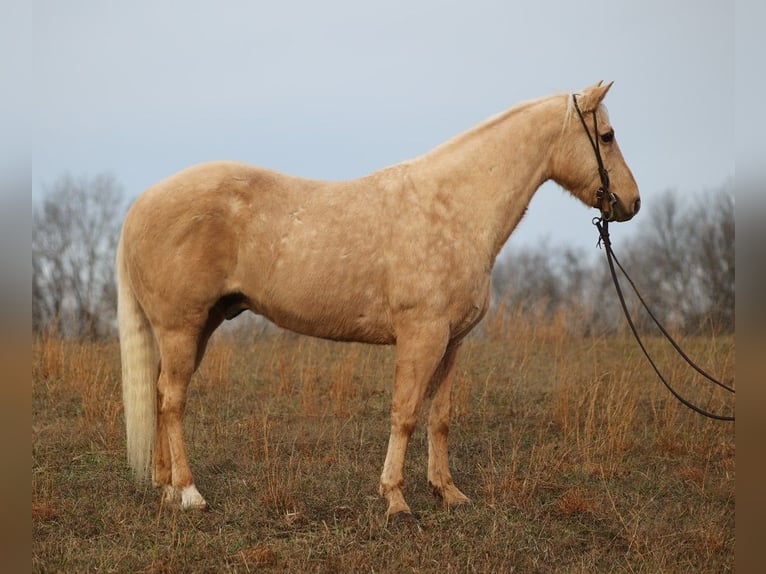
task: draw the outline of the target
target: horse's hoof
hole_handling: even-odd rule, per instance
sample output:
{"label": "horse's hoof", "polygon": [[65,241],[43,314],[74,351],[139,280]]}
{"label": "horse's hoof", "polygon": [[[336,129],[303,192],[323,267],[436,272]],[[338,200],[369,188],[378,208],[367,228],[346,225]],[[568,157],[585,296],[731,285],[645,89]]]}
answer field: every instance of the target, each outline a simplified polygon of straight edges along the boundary
{"label": "horse's hoof", "polygon": [[181,501],[180,505],[183,510],[200,511],[205,511],[209,509],[207,503],[198,491],[195,485],[193,484],[182,489],[180,497]]}
{"label": "horse's hoof", "polygon": [[444,506],[450,509],[456,509],[459,507],[472,506],[472,501],[457,488],[452,484],[442,487],[436,487],[431,483],[432,494],[441,501]]}
{"label": "horse's hoof", "polygon": [[204,511],[209,510],[207,503],[193,484],[180,489],[171,485],[165,485],[162,500],[162,504],[166,506],[180,509],[186,511]]}
{"label": "horse's hoof", "polygon": [[204,499],[201,503],[188,505],[186,506],[181,506],[182,510],[192,512],[208,512],[210,509],[210,507]]}

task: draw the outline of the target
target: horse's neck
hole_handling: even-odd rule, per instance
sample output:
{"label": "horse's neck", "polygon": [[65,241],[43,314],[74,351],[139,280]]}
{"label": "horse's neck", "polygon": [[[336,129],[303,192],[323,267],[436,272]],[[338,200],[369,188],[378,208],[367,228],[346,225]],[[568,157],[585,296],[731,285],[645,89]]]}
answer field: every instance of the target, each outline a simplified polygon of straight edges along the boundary
{"label": "horse's neck", "polygon": [[479,248],[486,253],[490,265],[524,214],[534,193],[549,177],[550,157],[560,134],[564,119],[564,98],[551,97],[516,106],[441,145],[415,162],[413,166],[425,177],[437,182],[434,188],[442,187],[448,191],[461,215],[465,231],[474,234]]}

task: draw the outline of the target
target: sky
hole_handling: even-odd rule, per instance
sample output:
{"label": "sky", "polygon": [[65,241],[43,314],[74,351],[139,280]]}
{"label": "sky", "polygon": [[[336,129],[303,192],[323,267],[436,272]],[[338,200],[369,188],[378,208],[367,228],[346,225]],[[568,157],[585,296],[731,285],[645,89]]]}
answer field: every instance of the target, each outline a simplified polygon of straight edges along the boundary
{"label": "sky", "polygon": [[[605,99],[618,141],[641,189],[644,210],[671,189],[688,198],[718,187],[734,175],[734,4],[717,0],[551,1],[473,0],[469,2],[425,0],[270,2],[222,0],[215,2],[136,0],[126,2],[33,0],[33,198],[39,198],[62,174],[88,178],[106,172],[113,174],[129,199],[176,171],[205,160],[234,159],[306,177],[347,180],[426,152],[446,139],[523,100],[579,90],[599,80],[616,82]],[[549,182],[539,190],[508,246],[520,248],[546,239],[551,244],[595,249],[596,233],[590,222],[595,213]],[[631,222],[612,227],[614,240],[630,235]]]}

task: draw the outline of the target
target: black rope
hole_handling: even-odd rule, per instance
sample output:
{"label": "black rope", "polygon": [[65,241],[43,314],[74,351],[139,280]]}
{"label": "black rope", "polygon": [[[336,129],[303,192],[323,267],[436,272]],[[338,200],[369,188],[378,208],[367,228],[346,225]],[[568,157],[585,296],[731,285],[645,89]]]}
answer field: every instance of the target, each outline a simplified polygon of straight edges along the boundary
{"label": "black rope", "polygon": [[644,354],[659,378],[672,395],[684,405],[699,414],[712,419],[724,421],[734,421],[736,417],[715,414],[698,407],[682,396],[674,389],[662,374],[648,352],[641,339],[628,310],[614,266],[615,262],[628,281],[646,311],[663,334],[684,360],[701,375],[720,387],[733,394],[735,390],[713,377],[692,361],[663,326],[652,312],[640,294],[633,281],[619,262],[612,249],[608,229],[608,220],[596,217],[593,221],[599,232],[600,237],[599,245],[603,244],[606,254],[612,279],[615,286],[620,303],[630,328]]}

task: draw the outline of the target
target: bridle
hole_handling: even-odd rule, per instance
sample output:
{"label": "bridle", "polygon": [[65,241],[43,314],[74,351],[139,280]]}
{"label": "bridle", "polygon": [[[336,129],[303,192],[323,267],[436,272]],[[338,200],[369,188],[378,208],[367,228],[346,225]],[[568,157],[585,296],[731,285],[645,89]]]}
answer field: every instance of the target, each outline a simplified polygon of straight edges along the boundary
{"label": "bridle", "polygon": [[603,221],[614,221],[615,217],[615,206],[618,200],[616,195],[610,189],[610,183],[608,171],[605,169],[600,151],[598,128],[597,119],[597,114],[595,109],[591,112],[593,117],[595,136],[591,134],[577,100],[576,94],[572,94],[573,103],[583,127],[587,135],[596,157],[601,184],[596,193],[596,200],[600,207]]}
{"label": "bridle", "polygon": [[708,373],[696,364],[681,348],[652,312],[630,277],[617,259],[612,247],[607,224],[614,219],[614,207],[618,200],[615,194],[611,192],[608,173],[604,166],[600,151],[596,110],[592,111],[595,133],[595,137],[591,134],[579,105],[575,94],[572,94],[573,103],[593,149],[597,160],[601,186],[596,193],[597,204],[599,203],[602,216],[592,219],[599,232],[598,245],[604,247],[612,279],[623,311],[631,331],[656,374],[672,395],[684,405],[699,414],[711,419],[734,422],[734,415],[723,415],[709,411],[694,404],[679,393],[662,374],[643,342],[630,314],[615,269],[615,264],[626,278],[642,305],[657,327],[688,365],[710,382],[732,394],[736,393],[733,387],[725,384]]}

